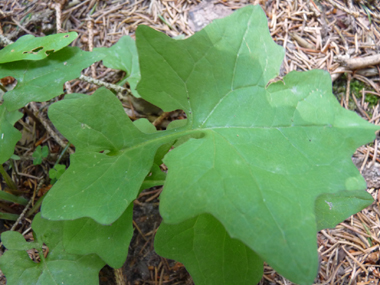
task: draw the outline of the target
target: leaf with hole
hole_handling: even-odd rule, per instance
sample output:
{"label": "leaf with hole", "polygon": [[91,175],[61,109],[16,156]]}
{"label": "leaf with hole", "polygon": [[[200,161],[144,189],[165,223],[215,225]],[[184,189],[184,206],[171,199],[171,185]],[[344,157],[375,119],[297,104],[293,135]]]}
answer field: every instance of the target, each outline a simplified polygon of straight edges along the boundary
{"label": "leaf with hole", "polygon": [[53,53],[58,51],[70,44],[79,35],[75,32],[68,33],[64,33],[46,36],[47,37],[35,37],[32,35],[26,35],[19,38],[16,42],[5,47],[0,51],[0,63],[5,63],[23,60],[39,60],[43,59],[47,57]]}

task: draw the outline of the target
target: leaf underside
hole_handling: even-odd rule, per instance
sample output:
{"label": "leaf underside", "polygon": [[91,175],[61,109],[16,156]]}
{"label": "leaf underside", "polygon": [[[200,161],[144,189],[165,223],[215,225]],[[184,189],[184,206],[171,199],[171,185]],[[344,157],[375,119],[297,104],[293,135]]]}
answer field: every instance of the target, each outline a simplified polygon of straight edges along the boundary
{"label": "leaf underside", "polygon": [[[49,107],[49,116],[58,130],[76,146],[76,152],[71,158],[71,165],[49,192],[42,206],[42,216],[56,221],[89,217],[101,224],[109,225],[119,218],[136,197],[144,180],[155,164],[156,171],[162,157],[160,146],[177,146],[163,158],[168,170],[160,205],[160,212],[164,221],[161,240],[177,239],[183,227],[193,228],[197,234],[186,238],[205,248],[212,234],[197,220],[216,228],[229,242],[229,246],[243,248],[253,256],[245,266],[249,268],[263,260],[284,276],[297,284],[312,284],[318,269],[316,233],[323,226],[332,226],[351,214],[355,213],[371,203],[372,197],[364,191],[365,183],[350,158],[357,147],[373,139],[377,127],[368,123],[353,113],[340,107],[331,91],[331,80],[328,73],[320,70],[305,72],[291,72],[281,81],[267,85],[277,74],[285,52],[270,37],[265,16],[260,7],[248,6],[223,19],[216,21],[186,40],[174,40],[147,27],[139,27],[136,34],[141,76],[137,90],[142,97],[166,111],[181,109],[187,113],[186,126],[182,122],[169,130],[158,132],[143,132],[130,121],[119,102],[111,92],[101,88],[91,96],[74,95]],[[204,273],[196,260],[207,259],[208,251],[192,250],[178,255],[158,241],[159,252],[165,256],[173,256],[188,266],[195,280],[201,280]],[[340,201],[350,199],[350,208],[341,214],[334,212],[331,216],[325,205],[342,208]],[[262,276],[256,266],[244,276]],[[222,261],[218,259],[209,269],[211,273]],[[224,250],[231,254],[232,249],[225,246]],[[243,280],[241,284],[252,284]]]}

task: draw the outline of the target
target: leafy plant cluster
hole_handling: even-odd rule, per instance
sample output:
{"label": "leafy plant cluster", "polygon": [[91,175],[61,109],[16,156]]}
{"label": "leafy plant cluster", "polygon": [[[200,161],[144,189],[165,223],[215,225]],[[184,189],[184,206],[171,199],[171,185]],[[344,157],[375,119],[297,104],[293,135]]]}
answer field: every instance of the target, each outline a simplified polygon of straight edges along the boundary
{"label": "leafy plant cluster", "polygon": [[[4,163],[12,156],[14,148],[21,135],[13,126],[23,115],[17,110],[32,101],[47,101],[61,94],[64,82],[78,78],[83,69],[100,60],[108,67],[125,71],[127,75],[119,84],[128,82],[135,97],[141,97],[166,111],[181,109],[187,113],[187,119],[172,122],[165,131],[158,131],[146,120],[131,121],[113,92],[101,87],[93,95],[69,94],[49,107],[48,115],[53,124],[75,147],[68,170],[57,169],[49,175],[57,181],[44,199],[41,211],[33,220],[34,242],[27,242],[18,232],[6,231],[0,236],[7,250],[0,260],[0,266],[10,284],[97,284],[99,270],[106,264],[115,268],[121,267],[125,261],[133,231],[132,222],[133,202],[141,190],[157,185],[165,185],[160,200],[160,213],[163,219],[155,238],[155,250],[162,256],[180,261],[186,266],[196,284],[256,284],[262,277],[264,260],[285,277],[298,284],[312,284],[318,271],[317,231],[331,227],[371,204],[373,199],[366,191],[365,181],[351,161],[351,155],[357,147],[373,139],[378,128],[341,107],[333,96],[330,77],[326,71],[291,72],[280,81],[269,83],[278,73],[285,51],[271,40],[265,15],[259,6],[246,6],[225,19],[217,20],[188,39],[176,40],[143,25],[136,30],[136,42],[124,36],[111,48],[97,48],[88,53],[70,45],[77,33],[58,34],[42,38],[25,36],[0,52],[0,77],[11,76],[17,79],[17,86],[5,94],[0,110],[0,163]],[[30,248],[39,251],[40,263],[33,262],[26,253]],[[166,175],[159,167],[163,162],[169,169]],[[46,257],[43,251],[43,244],[50,248]]]}

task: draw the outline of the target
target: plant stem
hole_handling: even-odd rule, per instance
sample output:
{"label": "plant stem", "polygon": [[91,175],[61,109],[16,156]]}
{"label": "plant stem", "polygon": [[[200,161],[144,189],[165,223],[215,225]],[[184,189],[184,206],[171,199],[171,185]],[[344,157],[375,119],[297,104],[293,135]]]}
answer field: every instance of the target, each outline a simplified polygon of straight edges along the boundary
{"label": "plant stem", "polygon": [[0,83],[0,88],[4,93],[7,92],[7,89],[1,84]]}
{"label": "plant stem", "polygon": [[38,211],[38,209],[42,203],[47,193],[47,191],[43,196],[39,198],[32,208],[26,213],[25,217],[27,218],[31,216],[37,209]]}

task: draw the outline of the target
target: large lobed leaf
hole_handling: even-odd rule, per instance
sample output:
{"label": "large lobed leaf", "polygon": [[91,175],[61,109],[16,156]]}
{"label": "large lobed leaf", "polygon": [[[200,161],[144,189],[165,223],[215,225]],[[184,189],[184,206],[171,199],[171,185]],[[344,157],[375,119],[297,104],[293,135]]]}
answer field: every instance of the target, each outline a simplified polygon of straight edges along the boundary
{"label": "large lobed leaf", "polygon": [[[177,41],[146,27],[139,27],[136,34],[142,78],[138,86],[139,95],[167,111],[180,108],[187,112],[188,124],[185,129],[200,130],[204,136],[199,139],[191,139],[169,153],[164,160],[169,169],[160,205],[160,212],[166,224],[177,224],[204,213],[210,213],[222,223],[231,237],[241,240],[282,275],[299,284],[311,284],[317,274],[318,260],[316,236],[318,222],[315,211],[315,203],[320,195],[332,193],[346,197],[346,191],[365,190],[366,184],[349,158],[356,148],[374,138],[374,133],[379,128],[364,121],[355,114],[341,108],[331,92],[331,82],[329,73],[319,70],[302,73],[292,72],[282,80],[266,87],[270,79],[276,76],[283,57],[283,50],[272,41],[268,31],[266,18],[260,8],[249,6],[238,11],[228,18],[215,22],[187,40]],[[372,198],[367,194],[359,196],[349,212],[353,214],[372,202]],[[361,203],[364,195],[366,202]]]}
{"label": "large lobed leaf", "polygon": [[[227,255],[237,259],[233,252],[234,245],[253,256],[243,267],[252,269],[243,274],[240,284],[251,284],[244,276],[259,276],[261,271],[252,267],[264,260],[286,277],[299,284],[311,284],[316,276],[318,265],[316,231],[324,227],[331,227],[351,214],[355,213],[371,203],[373,198],[365,191],[365,182],[351,161],[351,155],[357,147],[373,139],[377,127],[366,122],[353,113],[341,108],[332,94],[329,73],[319,70],[302,73],[292,72],[281,81],[268,85],[269,80],[276,76],[283,57],[283,51],[270,37],[265,16],[259,7],[247,6],[227,18],[215,22],[186,40],[174,40],[147,27],[139,27],[136,33],[142,79],[137,88],[141,96],[166,111],[181,109],[186,111],[188,120],[172,124],[166,132],[151,132],[146,126],[132,123],[126,115],[121,105],[111,92],[101,89],[90,96],[74,95],[51,106],[48,114],[55,125],[76,147],[76,152],[71,158],[71,165],[49,192],[42,206],[42,216],[56,220],[66,220],[88,217],[107,226],[120,217],[135,198],[147,174],[152,170],[154,178],[163,155],[177,139],[175,147],[163,159],[169,169],[161,199],[160,210],[164,223],[156,245],[162,255],[183,261],[192,273],[195,280],[201,280],[203,273],[199,260],[209,260],[210,251],[181,249],[178,240],[182,230],[194,228],[196,234],[185,235],[186,240],[194,242],[199,248],[208,248],[213,236],[208,227],[214,228],[229,241],[229,246],[221,247],[214,253],[218,260],[203,269],[214,275]],[[345,210],[342,201],[350,201],[350,208]],[[170,244],[183,253],[179,254],[170,249]],[[230,272],[226,269],[221,273],[228,277]],[[163,180],[162,176],[151,181]]]}

